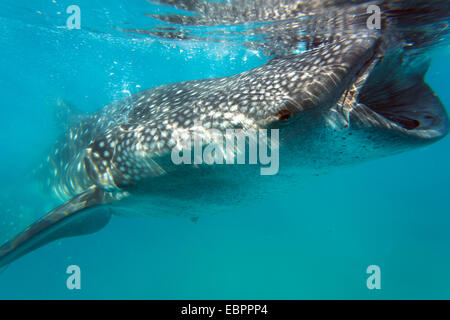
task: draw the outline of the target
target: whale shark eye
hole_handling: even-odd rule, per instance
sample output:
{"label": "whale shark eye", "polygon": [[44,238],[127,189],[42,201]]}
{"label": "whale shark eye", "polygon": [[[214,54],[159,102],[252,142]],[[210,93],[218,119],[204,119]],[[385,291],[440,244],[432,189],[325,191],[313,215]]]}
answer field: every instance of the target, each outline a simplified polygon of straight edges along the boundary
{"label": "whale shark eye", "polygon": [[291,119],[292,114],[289,110],[285,109],[281,109],[283,110],[278,111],[279,120],[284,121],[289,119],[290,117]]}
{"label": "whale shark eye", "polygon": [[280,109],[277,114],[280,121],[285,121],[291,118],[295,112],[295,110],[298,110],[298,108],[294,103],[294,102],[289,99],[285,99],[287,100],[283,101],[282,105]]}

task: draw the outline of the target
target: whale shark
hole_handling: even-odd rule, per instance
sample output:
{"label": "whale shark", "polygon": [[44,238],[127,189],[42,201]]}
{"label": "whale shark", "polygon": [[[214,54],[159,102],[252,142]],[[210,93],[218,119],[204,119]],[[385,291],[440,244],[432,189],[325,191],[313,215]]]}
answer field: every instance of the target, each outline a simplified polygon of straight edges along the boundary
{"label": "whale shark", "polygon": [[[299,179],[299,172],[313,174],[332,168],[358,163],[403,152],[433,143],[445,137],[449,130],[447,113],[440,100],[423,79],[429,64],[423,54],[405,50],[406,42],[402,40],[403,34],[384,30],[370,30],[363,28],[348,33],[337,35],[331,41],[321,41],[301,53],[277,55],[263,65],[233,76],[180,82],[151,88],[110,104],[93,114],[77,117],[55,144],[40,169],[44,187],[60,200],[61,204],[0,247],[0,267],[6,266],[23,255],[56,239],[92,233],[104,227],[113,215],[165,215],[164,210],[195,219],[207,204],[212,203],[226,211],[237,205],[244,194],[261,188],[261,178],[275,183],[279,175]],[[172,162],[171,153],[179,142],[174,137],[193,132],[208,132],[210,128],[227,135],[229,129],[244,130],[279,129],[279,142],[270,148],[279,152],[279,174],[262,178],[254,165],[179,165]],[[236,156],[241,150],[222,150],[222,157]]]}

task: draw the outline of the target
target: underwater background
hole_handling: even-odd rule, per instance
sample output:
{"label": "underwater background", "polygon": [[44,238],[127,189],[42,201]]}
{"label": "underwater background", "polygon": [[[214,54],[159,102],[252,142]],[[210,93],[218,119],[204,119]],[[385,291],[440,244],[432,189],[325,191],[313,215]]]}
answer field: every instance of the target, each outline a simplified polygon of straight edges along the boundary
{"label": "underwater background", "polygon": [[[214,207],[209,208],[212,214],[195,222],[181,218],[131,218],[114,217],[106,227],[96,234],[56,241],[22,257],[0,274],[0,299],[450,299],[450,139],[446,138],[425,148],[339,170],[317,178],[301,188],[293,188],[281,178],[272,187],[274,196],[224,214],[214,215]],[[23,1],[1,0],[0,8],[0,244],[8,240],[51,208],[50,200],[38,194],[28,178],[56,138],[61,125],[55,116],[58,99],[84,112],[94,112],[110,102],[150,87],[178,81],[233,75],[265,63],[270,58],[230,41],[203,42],[175,41],[136,36],[119,30],[132,22],[134,28],[148,27],[152,20],[143,13],[170,10],[142,0],[121,1],[79,0],[57,1],[45,0]],[[450,105],[450,47],[441,46],[432,52],[432,63],[425,79],[448,109]],[[66,268],[73,264],[81,266],[82,290],[68,290]],[[66,8],[74,3],[81,8],[81,30],[65,29],[67,17]],[[366,267],[377,264],[381,269],[381,290],[368,290]]]}

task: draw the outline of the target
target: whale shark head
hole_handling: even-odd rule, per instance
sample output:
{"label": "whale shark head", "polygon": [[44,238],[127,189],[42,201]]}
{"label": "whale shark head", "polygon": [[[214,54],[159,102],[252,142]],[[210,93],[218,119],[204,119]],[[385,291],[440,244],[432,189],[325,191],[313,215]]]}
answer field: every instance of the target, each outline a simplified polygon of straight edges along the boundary
{"label": "whale shark head", "polygon": [[[402,152],[432,143],[446,136],[449,130],[447,113],[440,100],[423,79],[429,65],[429,60],[423,56],[397,48],[386,50],[386,45],[375,36],[367,35],[357,35],[303,53],[300,58],[295,56],[276,59],[272,63],[277,66],[268,72],[274,75],[268,82],[269,87],[283,85],[287,80],[288,84],[280,103],[265,120],[270,123],[270,127],[281,128],[285,132],[281,134],[282,144],[289,145],[289,153],[294,155],[284,162],[299,166],[313,167],[318,169],[356,163]],[[289,58],[300,63],[295,67],[301,71],[297,75],[288,64]],[[287,67],[284,72],[279,72],[283,66]]]}
{"label": "whale shark head", "polygon": [[425,58],[407,54],[403,51],[395,50],[374,61],[373,66],[369,67],[366,72],[358,76],[343,94],[336,105],[331,108],[326,117],[331,126],[338,131],[342,131],[344,135],[349,134],[349,143],[353,142],[352,154],[348,158],[369,159],[390,155],[433,143],[447,135],[449,131],[449,123],[447,113],[439,98],[425,82],[424,77],[429,65],[429,60]]}

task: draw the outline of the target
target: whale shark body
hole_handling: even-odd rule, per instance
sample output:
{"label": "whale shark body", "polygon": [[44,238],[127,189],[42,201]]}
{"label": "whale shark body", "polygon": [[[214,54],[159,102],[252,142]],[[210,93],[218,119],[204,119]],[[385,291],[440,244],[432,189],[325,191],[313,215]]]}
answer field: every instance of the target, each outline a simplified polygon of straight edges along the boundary
{"label": "whale shark body", "polygon": [[[298,179],[298,172],[320,173],[325,169],[362,162],[405,151],[432,143],[444,137],[448,132],[448,118],[442,103],[424,81],[427,63],[420,55],[406,52],[398,41],[386,36],[386,31],[361,29],[320,43],[300,54],[281,55],[254,69],[229,77],[189,81],[165,85],[143,91],[109,105],[92,115],[84,116],[70,126],[56,144],[42,167],[46,177],[46,187],[63,203],[43,217],[0,248],[0,267],[8,264],[23,255],[55,239],[95,232],[105,226],[113,214],[164,215],[164,206],[172,212],[194,218],[199,215],[208,202],[227,210],[236,205],[245,193],[255,192],[263,179],[277,179],[277,175],[262,178],[254,165],[177,165],[172,162],[171,152],[178,142],[174,137],[193,132],[204,132],[214,129],[226,135],[229,129],[253,130],[264,129],[279,129],[279,143],[276,147],[280,154],[279,175]],[[235,156],[240,150],[222,150],[224,157]]]}

